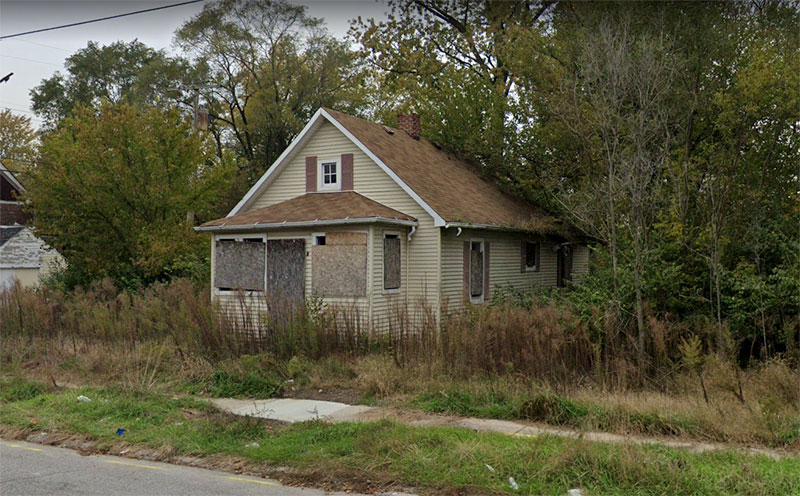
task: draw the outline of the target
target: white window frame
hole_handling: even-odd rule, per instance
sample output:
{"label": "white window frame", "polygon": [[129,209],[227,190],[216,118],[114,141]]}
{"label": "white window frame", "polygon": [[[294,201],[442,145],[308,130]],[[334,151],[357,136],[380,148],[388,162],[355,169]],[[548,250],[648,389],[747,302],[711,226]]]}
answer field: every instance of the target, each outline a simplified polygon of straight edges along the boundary
{"label": "white window frame", "polygon": [[480,243],[480,252],[483,259],[483,272],[482,277],[485,278],[485,266],[486,260],[485,243],[484,239],[470,239],[470,251],[469,249],[470,258],[469,262],[471,266],[468,268],[469,278],[469,285],[467,289],[471,303],[483,303],[485,300],[485,281],[482,281],[481,288],[481,294],[478,296],[472,296],[471,292],[472,284],[471,259],[472,255],[472,243]]}
{"label": "white window frame", "polygon": [[314,232],[316,233],[312,233],[312,246],[322,246],[317,243],[317,238],[320,237],[326,237],[327,233],[323,232]]}
{"label": "white window frame", "polygon": [[532,244],[537,245],[539,253],[539,257],[533,257],[540,260],[541,254],[541,243],[537,241],[525,240],[526,254],[525,252],[526,258],[525,272],[538,272],[539,268],[538,264],[531,266],[527,266],[527,245]]}
{"label": "white window frame", "polygon": [[[317,179],[317,191],[337,191],[341,190],[342,176],[341,157],[318,160]],[[336,166],[336,183],[324,184],[324,164],[330,164],[335,162]]]}
{"label": "white window frame", "polygon": [[[264,246],[265,269],[264,274],[264,291],[254,290],[246,290],[242,292],[246,296],[260,296],[266,294],[267,282],[267,272],[266,267],[268,262],[267,259],[267,237],[266,233],[255,233],[251,234],[227,234],[214,236],[214,242],[215,258],[216,260],[216,242],[218,241],[233,240],[239,242],[243,242],[244,239],[262,239]],[[227,296],[238,295],[241,291],[231,290],[222,290],[214,286],[213,288],[215,296]],[[216,261],[215,259],[211,270],[215,270]]]}
{"label": "white window frame", "polygon": [[[385,266],[382,260],[381,282],[382,294],[396,294],[400,293],[403,287],[403,239],[401,233],[398,231],[383,231],[382,240],[385,240],[387,235],[393,236],[397,236],[400,241],[400,285],[398,288],[388,289],[384,288],[385,274]],[[381,257],[384,257],[384,243],[382,243]]]}

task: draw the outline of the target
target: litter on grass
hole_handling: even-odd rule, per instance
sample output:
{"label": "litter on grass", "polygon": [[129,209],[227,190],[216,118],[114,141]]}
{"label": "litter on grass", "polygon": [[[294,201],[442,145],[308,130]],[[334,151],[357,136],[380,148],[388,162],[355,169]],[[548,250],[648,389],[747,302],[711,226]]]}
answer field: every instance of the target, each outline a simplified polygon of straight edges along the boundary
{"label": "litter on grass", "polygon": [[93,401],[89,398],[83,395],[81,395],[76,398],[76,400],[79,402],[90,402]]}
{"label": "litter on grass", "polygon": [[519,486],[513,477],[509,477],[508,480],[509,485],[514,491],[519,490]]}

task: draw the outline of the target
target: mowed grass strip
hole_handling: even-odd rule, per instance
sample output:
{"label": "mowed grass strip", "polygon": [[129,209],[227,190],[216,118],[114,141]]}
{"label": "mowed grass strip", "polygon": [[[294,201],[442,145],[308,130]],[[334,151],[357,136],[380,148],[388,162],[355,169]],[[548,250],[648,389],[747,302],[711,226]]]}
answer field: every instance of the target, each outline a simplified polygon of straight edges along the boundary
{"label": "mowed grass strip", "polygon": [[[800,494],[800,458],[773,459],[730,452],[697,454],[682,450],[650,446],[616,445],[548,437],[520,439],[498,434],[477,433],[462,429],[410,427],[390,422],[329,424],[314,422],[268,428],[264,422],[225,415],[204,402],[189,398],[178,398],[159,393],[87,388],[51,393],[41,386],[7,380],[0,382],[0,424],[88,436],[106,447],[123,442],[158,449],[173,449],[181,454],[199,456],[227,454],[254,462],[266,462],[312,472],[355,473],[420,488],[422,492],[461,491],[468,493],[514,493],[507,481],[512,476],[520,486],[518,493],[564,495],[569,488],[581,487],[589,494],[661,495],[666,494],[734,494],[763,495]],[[92,399],[91,403],[75,401],[80,394]],[[125,429],[123,436],[117,436],[117,429]],[[246,447],[255,441],[260,447]]]}

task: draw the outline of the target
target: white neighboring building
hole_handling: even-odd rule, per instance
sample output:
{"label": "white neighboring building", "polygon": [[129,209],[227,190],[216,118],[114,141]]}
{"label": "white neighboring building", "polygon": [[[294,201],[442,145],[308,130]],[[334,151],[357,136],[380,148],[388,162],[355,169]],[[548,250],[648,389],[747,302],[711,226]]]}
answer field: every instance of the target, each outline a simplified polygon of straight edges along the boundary
{"label": "white neighboring building", "polygon": [[50,273],[64,261],[59,253],[51,248],[42,240],[36,237],[31,229],[27,227],[17,225],[15,226],[0,226],[0,287],[7,287],[13,285],[15,279],[19,281],[21,285],[27,287],[37,285],[41,279]]}
{"label": "white neighboring building", "polygon": [[56,267],[64,263],[63,257],[34,234],[32,229],[24,225],[30,218],[23,210],[23,202],[18,198],[26,190],[10,170],[0,163],[0,289],[13,285],[16,278],[23,286],[36,286],[43,277],[50,273]]}

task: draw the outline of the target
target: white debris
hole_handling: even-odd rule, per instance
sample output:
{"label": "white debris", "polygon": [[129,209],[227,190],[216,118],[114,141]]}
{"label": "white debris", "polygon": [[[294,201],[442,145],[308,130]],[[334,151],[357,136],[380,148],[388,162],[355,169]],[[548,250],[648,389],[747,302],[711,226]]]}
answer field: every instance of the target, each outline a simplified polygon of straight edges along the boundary
{"label": "white debris", "polygon": [[509,477],[508,480],[508,482],[511,488],[516,491],[517,490],[519,490],[519,486],[513,477]]}
{"label": "white debris", "polygon": [[567,496],[583,496],[583,494],[580,489],[571,489],[567,491]]}
{"label": "white debris", "polygon": [[89,398],[83,395],[81,395],[76,398],[76,400],[79,402],[90,402],[93,401]]}
{"label": "white debris", "polygon": [[489,472],[494,473],[495,473],[495,469],[491,466],[487,464],[485,464],[486,467]]}
{"label": "white debris", "polygon": [[260,446],[260,444],[256,442],[254,442],[247,444],[246,447],[251,448],[259,448]]}

